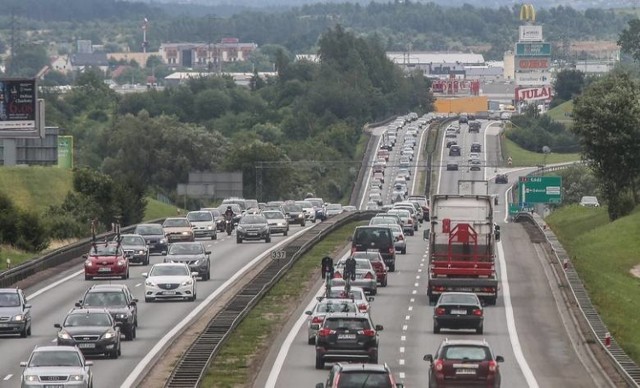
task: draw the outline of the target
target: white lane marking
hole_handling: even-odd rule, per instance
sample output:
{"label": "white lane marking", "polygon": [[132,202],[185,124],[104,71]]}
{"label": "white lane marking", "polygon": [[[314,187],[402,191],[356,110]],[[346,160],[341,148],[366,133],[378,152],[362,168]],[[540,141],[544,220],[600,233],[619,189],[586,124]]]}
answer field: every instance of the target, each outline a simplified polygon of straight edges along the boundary
{"label": "white lane marking", "polygon": [[413,290],[412,293],[413,295],[417,294],[417,290]]}
{"label": "white lane marking", "polygon": [[[307,314],[302,314],[295,323],[282,344],[271,369],[264,388],[275,388],[280,373],[284,365],[284,363],[295,338],[308,318]],[[315,297],[314,297],[303,311],[311,310],[317,302]],[[316,297],[323,295],[323,286],[316,292]],[[350,254],[346,253],[343,257],[344,259]]]}
{"label": "white lane marking", "polygon": [[27,299],[31,299],[35,298],[44,293],[73,278],[83,273],[84,273],[84,269],[81,270],[73,273],[64,278],[61,279],[37,291],[32,294],[27,296]]}
{"label": "white lane marking", "polygon": [[421,273],[422,271],[421,267],[419,270],[418,268],[418,273]]}
{"label": "white lane marking", "polygon": [[501,284],[505,309],[507,327],[512,348],[518,364],[529,387],[532,388],[538,388],[539,386],[533,373],[524,356],[518,337],[510,294],[506,264],[502,242],[497,242],[498,252],[498,257],[500,265],[500,272]]}
{"label": "white lane marking", "polygon": [[419,286],[419,283],[414,283],[414,286],[417,287]]}
{"label": "white lane marking", "polygon": [[399,349],[400,353],[404,353],[405,351],[405,347],[400,347]]}
{"label": "white lane marking", "polygon": [[7,381],[14,375],[10,374],[7,374],[9,375],[5,376],[3,380],[6,381]]}
{"label": "white lane marking", "polygon": [[415,298],[410,298],[410,303],[414,303],[415,302]]}
{"label": "white lane marking", "polygon": [[404,379],[405,377],[405,373],[403,372],[399,372],[398,375],[400,379]]}
{"label": "white lane marking", "polygon": [[402,330],[405,331],[409,328],[408,327],[407,325],[403,325]]}
{"label": "white lane marking", "polygon": [[399,365],[404,365],[405,364],[405,360],[404,359],[400,359],[399,361]]}
{"label": "white lane marking", "polygon": [[406,341],[406,336],[402,335],[404,336],[401,336],[401,341]]}
{"label": "white lane marking", "polygon": [[138,287],[142,285],[142,283],[139,283],[134,286],[137,287]]}
{"label": "white lane marking", "polygon": [[411,315],[410,317],[410,315],[406,315],[405,318],[405,320],[410,320]]}
{"label": "white lane marking", "polygon": [[57,342],[57,338],[55,338],[50,342],[53,343]]}
{"label": "white lane marking", "polygon": [[413,306],[409,306],[408,309],[408,311],[412,311],[413,310]]}
{"label": "white lane marking", "polygon": [[420,275],[416,275],[416,279],[420,280],[418,279],[420,279]]}
{"label": "white lane marking", "polygon": [[424,263],[420,263],[419,266],[422,267],[424,266]]}
{"label": "white lane marking", "polygon": [[184,331],[185,327],[190,324],[193,319],[199,315],[201,311],[209,307],[213,300],[223,293],[251,268],[270,254],[272,249],[276,249],[292,240],[296,237],[307,231],[310,227],[300,230],[287,239],[283,240],[271,247],[271,249],[256,257],[239,270],[212,293],[202,302],[197,306],[181,321],[162,337],[146,355],[136,366],[121,386],[126,388],[134,386],[138,378],[144,371],[148,370],[150,364],[158,354],[162,352],[166,344],[173,340],[175,336]]}

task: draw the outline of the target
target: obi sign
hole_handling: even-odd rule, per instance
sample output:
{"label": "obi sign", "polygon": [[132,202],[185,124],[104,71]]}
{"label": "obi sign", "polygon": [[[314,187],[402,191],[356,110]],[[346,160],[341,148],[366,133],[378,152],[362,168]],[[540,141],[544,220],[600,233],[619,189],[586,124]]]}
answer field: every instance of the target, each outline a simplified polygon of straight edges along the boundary
{"label": "obi sign", "polygon": [[517,88],[515,92],[515,99],[518,101],[544,100],[551,99],[551,86],[541,86],[543,87],[529,88]]}

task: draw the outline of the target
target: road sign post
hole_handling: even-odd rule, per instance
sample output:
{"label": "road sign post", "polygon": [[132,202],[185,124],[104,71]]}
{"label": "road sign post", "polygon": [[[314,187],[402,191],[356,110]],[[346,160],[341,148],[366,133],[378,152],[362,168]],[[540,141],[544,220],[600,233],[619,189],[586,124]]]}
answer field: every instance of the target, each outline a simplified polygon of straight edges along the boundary
{"label": "road sign post", "polygon": [[561,203],[562,197],[562,178],[558,176],[520,176],[518,185],[519,200],[522,209],[524,203],[528,206],[532,204],[547,203],[552,203],[556,204]]}

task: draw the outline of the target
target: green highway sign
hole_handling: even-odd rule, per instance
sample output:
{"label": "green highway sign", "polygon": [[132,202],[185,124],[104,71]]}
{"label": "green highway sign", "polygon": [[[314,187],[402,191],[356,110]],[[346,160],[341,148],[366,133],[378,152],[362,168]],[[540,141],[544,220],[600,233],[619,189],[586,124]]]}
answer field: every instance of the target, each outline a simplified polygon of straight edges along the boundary
{"label": "green highway sign", "polygon": [[518,194],[520,205],[524,204],[547,203],[561,203],[562,197],[562,178],[559,176],[520,176],[518,184]]}
{"label": "green highway sign", "polygon": [[509,206],[508,211],[509,215],[515,215],[519,213],[520,211],[520,207],[518,204],[510,203],[509,202]]}
{"label": "green highway sign", "polygon": [[551,57],[551,44],[546,42],[517,42],[516,45],[516,51],[515,55],[519,57],[523,56],[532,57]]}

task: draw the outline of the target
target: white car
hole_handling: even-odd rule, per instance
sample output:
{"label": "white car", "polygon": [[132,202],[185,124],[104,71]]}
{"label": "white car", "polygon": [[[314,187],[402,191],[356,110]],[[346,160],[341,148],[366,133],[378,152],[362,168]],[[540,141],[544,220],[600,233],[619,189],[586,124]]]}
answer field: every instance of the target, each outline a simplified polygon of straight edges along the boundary
{"label": "white car", "polygon": [[181,299],[195,301],[197,296],[196,291],[196,282],[195,278],[199,274],[196,272],[192,272],[186,263],[159,263],[154,265],[148,273],[141,274],[145,279],[145,302],[151,302],[160,299]]}
{"label": "white car", "polygon": [[367,297],[363,289],[359,287],[351,286],[349,293],[345,291],[344,287],[340,286],[331,287],[329,298],[336,299],[349,299],[356,303],[358,307],[359,312],[364,313],[370,312],[370,302],[374,301],[374,297],[370,296]]}
{"label": "white car", "polygon": [[311,202],[309,201],[295,201],[296,204],[302,207],[305,215],[305,219],[314,223],[316,222],[316,213],[315,208]]}
{"label": "white car", "polygon": [[598,207],[600,206],[597,197],[593,196],[583,196],[580,202],[580,206],[587,207]]}
{"label": "white car", "polygon": [[342,213],[344,211],[342,205],[338,203],[333,203],[335,204],[327,204],[326,209],[327,215],[328,217],[338,215]]}

